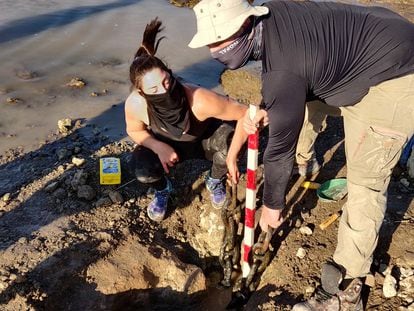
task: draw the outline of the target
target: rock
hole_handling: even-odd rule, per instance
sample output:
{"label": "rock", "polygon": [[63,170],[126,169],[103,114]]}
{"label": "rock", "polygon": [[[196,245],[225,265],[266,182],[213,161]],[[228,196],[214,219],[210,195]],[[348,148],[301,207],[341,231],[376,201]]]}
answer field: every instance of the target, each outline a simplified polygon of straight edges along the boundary
{"label": "rock", "polygon": [[57,124],[59,132],[62,134],[68,134],[72,128],[72,120],[69,118],[63,118],[65,119],[60,119]]}
{"label": "rock", "polygon": [[65,85],[72,88],[82,88],[87,84],[81,78],[77,77],[73,78]]}
{"label": "rock", "polygon": [[307,286],[305,290],[305,293],[310,294],[312,294],[315,290],[316,289],[312,286]]}
{"label": "rock", "polygon": [[305,225],[305,226],[300,227],[299,230],[302,235],[312,235],[313,233],[312,229],[309,227]]}
{"label": "rock", "polygon": [[9,97],[6,99],[6,103],[9,104],[17,104],[23,102],[23,100],[19,98],[12,97]]}
{"label": "rock", "polygon": [[296,256],[301,259],[305,258],[306,254],[306,250],[304,248],[300,247],[297,251]]}
{"label": "rock", "polygon": [[77,171],[76,172],[72,178],[70,183],[72,188],[75,190],[77,190],[81,185],[85,185],[88,177],[88,174],[82,169],[81,169]]}
{"label": "rock", "polygon": [[57,199],[60,199],[61,200],[66,198],[67,197],[67,193],[65,189],[61,188],[59,188],[55,190],[52,195]]}
{"label": "rock", "polygon": [[377,272],[375,272],[374,279],[375,277],[375,282],[380,285],[383,285],[384,281],[384,277],[381,273]]}
{"label": "rock", "polygon": [[171,252],[156,245],[148,246],[141,245],[136,238],[130,237],[123,242],[105,258],[89,266],[87,273],[87,280],[96,286],[96,290],[105,295],[117,294],[121,292],[126,292],[135,289],[157,289],[157,294],[165,297],[172,295],[176,292],[188,295],[206,290],[206,279],[201,269],[193,265],[182,262]]}
{"label": "rock", "polygon": [[107,197],[103,197],[99,199],[95,204],[96,207],[102,207],[111,205],[112,203],[111,199]]}
{"label": "rock", "polygon": [[76,157],[73,157],[72,159],[72,163],[76,166],[78,167],[83,165],[86,161],[85,159]]}
{"label": "rock", "polygon": [[0,281],[0,291],[2,291],[8,287],[6,286],[8,286],[6,282]]}
{"label": "rock", "polygon": [[110,191],[108,195],[109,195],[109,197],[113,203],[117,204],[121,204],[125,201],[124,200],[121,194],[117,191]]}
{"label": "rock", "polygon": [[210,204],[206,204],[201,207],[202,211],[203,210],[200,216],[199,229],[193,237],[189,237],[189,241],[192,246],[198,251],[201,257],[218,256],[222,245],[222,241],[224,232],[224,227],[218,212],[221,211],[213,210]]}
{"label": "rock", "polygon": [[396,280],[391,274],[387,274],[384,279],[383,290],[384,297],[389,298],[393,297],[397,295],[396,284],[397,284]]}
{"label": "rock", "polygon": [[78,198],[89,200],[93,200],[96,196],[96,192],[95,191],[91,186],[87,185],[82,185],[78,187],[78,189],[77,194]]}
{"label": "rock", "polygon": [[376,281],[375,276],[370,273],[368,274],[367,275],[365,279],[365,285],[369,286],[370,288],[374,288],[375,286]]}
{"label": "rock", "polygon": [[67,158],[71,155],[71,152],[65,148],[60,148],[62,149],[58,149],[56,153],[57,156],[59,161],[63,160]]}
{"label": "rock", "polygon": [[49,184],[43,189],[47,192],[52,192],[56,190],[59,184],[59,182],[53,182]]}
{"label": "rock", "polygon": [[8,202],[10,201],[11,195],[10,193],[5,193],[2,197],[2,201],[7,203]]}

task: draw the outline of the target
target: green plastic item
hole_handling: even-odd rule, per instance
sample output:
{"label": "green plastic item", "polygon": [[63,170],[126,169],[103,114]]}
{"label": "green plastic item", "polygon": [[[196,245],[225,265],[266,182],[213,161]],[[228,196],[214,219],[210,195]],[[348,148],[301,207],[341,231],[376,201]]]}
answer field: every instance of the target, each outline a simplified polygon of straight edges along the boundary
{"label": "green plastic item", "polygon": [[348,193],[347,188],[347,180],[344,178],[339,178],[337,179],[332,179],[325,182],[317,189],[317,194],[320,200],[325,202],[329,202],[338,201],[344,198],[347,194]]}

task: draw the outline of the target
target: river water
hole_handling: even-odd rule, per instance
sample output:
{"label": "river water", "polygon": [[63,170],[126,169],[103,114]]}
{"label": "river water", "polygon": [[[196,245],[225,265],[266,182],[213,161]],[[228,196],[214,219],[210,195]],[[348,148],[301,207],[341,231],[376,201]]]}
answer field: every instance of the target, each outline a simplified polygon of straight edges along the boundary
{"label": "river water", "polygon": [[[157,16],[164,22],[166,28],[164,34],[168,37],[160,43],[159,54],[174,71],[186,79],[221,92],[218,82],[223,66],[210,58],[207,48],[189,49],[187,45],[195,31],[195,18],[191,9],[174,7],[166,0],[8,0],[1,0],[0,8],[0,155],[10,148],[23,146],[25,151],[33,150],[52,133],[56,131],[57,121],[62,118],[83,119],[86,123],[95,124],[106,130],[106,134],[112,139],[122,139],[126,138],[123,116],[123,103],[129,92],[128,68],[134,53],[138,46],[146,23]],[[413,11],[414,0],[399,0],[396,9],[410,15]],[[75,76],[86,82],[86,86],[80,89],[73,89],[65,86]],[[364,1],[368,4],[373,4],[368,0]],[[255,1],[258,5],[264,1]]]}
{"label": "river water", "polygon": [[[1,0],[0,8],[0,152],[19,146],[24,146],[25,151],[36,149],[39,143],[45,140],[50,133],[56,130],[57,121],[62,118],[81,119],[107,129],[106,134],[114,139],[126,137],[122,111],[123,102],[128,95],[129,89],[128,71],[130,63],[142,37],[142,32],[146,24],[157,15],[165,24],[165,38],[160,45],[159,55],[179,74],[185,78],[210,88],[216,88],[222,66],[210,58],[206,48],[194,50],[187,47],[195,29],[195,20],[192,10],[185,8],[177,8],[171,5],[165,0],[122,0],[116,1],[94,0]],[[65,85],[74,77],[80,78],[86,82],[86,87],[79,89],[71,89]],[[93,92],[100,96],[90,96]]]}

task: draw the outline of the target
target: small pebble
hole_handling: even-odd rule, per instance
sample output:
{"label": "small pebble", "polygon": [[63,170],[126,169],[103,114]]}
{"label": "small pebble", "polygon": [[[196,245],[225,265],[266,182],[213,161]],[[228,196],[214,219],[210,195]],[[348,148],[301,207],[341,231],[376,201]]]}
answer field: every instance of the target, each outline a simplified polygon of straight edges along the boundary
{"label": "small pebble", "polygon": [[303,226],[299,228],[300,233],[303,235],[312,235],[313,233],[312,229],[310,227],[306,226]]}
{"label": "small pebble", "polygon": [[297,257],[301,259],[305,258],[306,254],[306,250],[301,247],[300,247],[297,252],[296,255]]}
{"label": "small pebble", "polygon": [[384,297],[389,298],[393,297],[397,295],[396,284],[397,284],[396,280],[391,274],[387,274],[385,277],[383,287],[383,291]]}

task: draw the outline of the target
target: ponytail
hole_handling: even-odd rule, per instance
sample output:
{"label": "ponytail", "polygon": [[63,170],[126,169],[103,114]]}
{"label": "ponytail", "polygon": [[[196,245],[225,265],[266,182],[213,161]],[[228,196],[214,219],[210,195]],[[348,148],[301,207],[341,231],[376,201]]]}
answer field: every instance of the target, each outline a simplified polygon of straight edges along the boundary
{"label": "ponytail", "polygon": [[157,34],[164,30],[164,27],[161,27],[162,23],[157,17],[148,24],[146,26],[141,44],[136,53],[134,59],[143,55],[155,56],[159,44],[161,40],[165,38],[165,36],[163,36],[157,40]]}
{"label": "ponytail", "polygon": [[141,85],[141,79],[144,74],[150,70],[154,68],[159,68],[163,70],[169,70],[167,66],[158,58],[155,55],[157,51],[160,41],[166,37],[164,36],[157,39],[159,33],[165,29],[162,26],[162,22],[156,17],[155,19],[151,20],[149,24],[146,25],[143,36],[141,44],[135,54],[134,59],[130,67],[130,79],[132,84],[135,88],[139,89]]}

